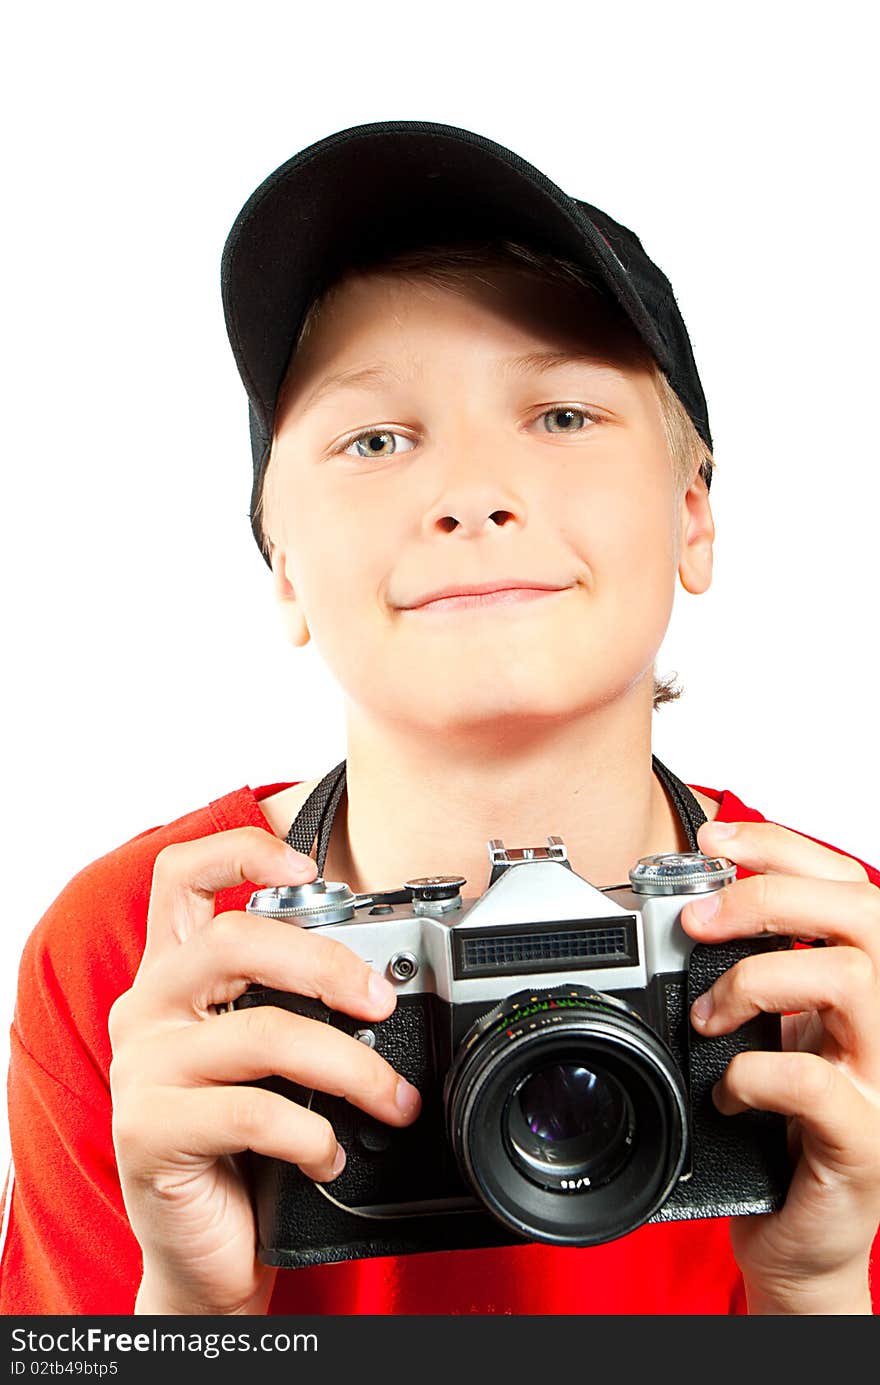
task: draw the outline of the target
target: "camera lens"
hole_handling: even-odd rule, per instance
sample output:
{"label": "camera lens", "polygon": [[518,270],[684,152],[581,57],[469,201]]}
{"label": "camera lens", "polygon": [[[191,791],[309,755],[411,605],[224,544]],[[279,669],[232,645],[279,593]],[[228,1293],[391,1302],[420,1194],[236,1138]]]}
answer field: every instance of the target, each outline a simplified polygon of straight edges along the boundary
{"label": "camera lens", "polygon": [[444,1087],[447,1134],[461,1174],[479,1200],[506,1226],[528,1239],[569,1246],[591,1246],[628,1234],[653,1216],[667,1200],[685,1165],[687,1133],[687,1091],[674,1055],[648,1021],[621,1000],[580,984],[539,991],[521,991],[497,1004],[470,1028],[455,1052]]}
{"label": "camera lens", "polygon": [[505,1134],[510,1154],[527,1175],[545,1187],[576,1186],[595,1186],[617,1175],[628,1157],[633,1140],[634,1116],[630,1099],[617,1080],[576,1062],[546,1064],[523,1079],[513,1091],[505,1113]]}

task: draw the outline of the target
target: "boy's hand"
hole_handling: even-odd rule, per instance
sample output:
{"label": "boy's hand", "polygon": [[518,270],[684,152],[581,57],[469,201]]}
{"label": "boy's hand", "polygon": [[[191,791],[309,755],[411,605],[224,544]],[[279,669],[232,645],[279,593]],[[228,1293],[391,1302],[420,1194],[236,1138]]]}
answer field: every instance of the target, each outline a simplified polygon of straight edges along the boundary
{"label": "boy's hand", "polygon": [[274,1074],[344,1097],[381,1120],[401,1127],[419,1112],[418,1094],[374,1051],[337,1029],[271,1005],[218,1013],[211,1009],[241,995],[253,979],[290,993],[320,998],[331,1008],[371,1021],[386,1019],[397,1003],[393,988],[342,942],[243,910],[214,915],[214,892],[249,881],[257,885],[300,884],[317,878],[316,863],[264,829],[245,827],[166,847],[155,859],[145,950],[131,989],[117,999],[109,1015],[114,1143],[126,1212],[144,1255],[144,1272],[135,1312],[217,1314],[266,1312],[277,1271],[257,1261],[254,1213],[242,1177],[230,1156],[248,1149],[293,1162],[318,1182],[339,1176],[342,1154],[327,1119],[277,1094],[243,1083]]}
{"label": "boy's hand", "polygon": [[769,932],[825,941],[826,947],[756,954],[735,964],[709,990],[712,1012],[705,1018],[692,1006],[691,1023],[706,1037],[729,1033],[760,1011],[782,1013],[782,1052],[747,1051],[734,1056],[713,1095],[717,1108],[729,1117],[752,1107],[789,1116],[789,1146],[795,1172],[783,1207],[776,1213],[731,1219],[731,1243],[747,1287],[750,1313],[872,1313],[867,1274],[871,1247],[880,1222],[880,892],[858,862],[772,823],[702,824],[697,840],[703,853],[725,856],[755,874],[702,899],[699,904],[718,901],[718,913],[699,923],[696,903],[687,904],[680,917],[689,936],[707,944]]}

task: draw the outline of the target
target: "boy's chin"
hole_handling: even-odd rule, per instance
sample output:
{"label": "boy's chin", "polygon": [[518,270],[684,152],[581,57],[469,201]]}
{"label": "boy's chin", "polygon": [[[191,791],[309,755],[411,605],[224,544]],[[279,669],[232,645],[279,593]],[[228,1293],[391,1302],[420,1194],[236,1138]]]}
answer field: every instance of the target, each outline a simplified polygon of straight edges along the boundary
{"label": "boy's chin", "polygon": [[518,739],[526,732],[560,727],[567,722],[575,722],[607,705],[614,698],[614,690],[604,686],[559,688],[558,680],[553,687],[510,690],[506,692],[499,687],[481,688],[477,679],[470,687],[456,688],[455,695],[445,699],[436,687],[430,697],[414,697],[408,708],[409,715],[401,709],[399,698],[395,698],[399,711],[391,716],[419,724],[426,733],[473,739]]}

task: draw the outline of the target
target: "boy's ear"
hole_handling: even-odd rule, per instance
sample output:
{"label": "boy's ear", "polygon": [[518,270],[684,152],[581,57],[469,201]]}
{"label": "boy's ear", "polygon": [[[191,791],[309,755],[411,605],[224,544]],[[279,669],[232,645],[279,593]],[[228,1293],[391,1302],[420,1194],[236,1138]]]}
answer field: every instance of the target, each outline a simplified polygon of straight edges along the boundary
{"label": "boy's ear", "polygon": [[288,638],[294,646],[304,646],[310,641],[310,634],[304,611],[288,574],[287,551],[277,545],[273,545],[270,556],[273,575],[273,589],[281,610],[282,622]]}
{"label": "boy's ear", "polygon": [[701,594],[707,590],[711,582],[713,565],[713,546],[715,531],[709,498],[708,488],[702,475],[698,473],[682,497],[680,515],[679,576],[683,587],[692,594]]}

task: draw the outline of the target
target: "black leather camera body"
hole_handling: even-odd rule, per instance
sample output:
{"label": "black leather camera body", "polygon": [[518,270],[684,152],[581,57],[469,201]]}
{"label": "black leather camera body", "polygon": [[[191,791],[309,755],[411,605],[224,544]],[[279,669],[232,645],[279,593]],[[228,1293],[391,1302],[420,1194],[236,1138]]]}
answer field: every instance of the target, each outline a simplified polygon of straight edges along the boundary
{"label": "black leather camera body", "polygon": [[730,1034],[705,1039],[689,1023],[690,1006],[720,975],[749,953],[791,945],[777,934],[724,944],[694,944],[679,922],[680,911],[695,894],[718,889],[736,877],[731,862],[694,852],[644,858],[632,869],[628,885],[600,891],[571,868],[562,839],[550,836],[546,846],[507,850],[499,839],[489,841],[490,882],[482,896],[462,897],[462,877],[426,877],[384,893],[355,896],[342,881],[256,890],[247,909],[334,936],[397,985],[398,1003],[388,1020],[366,1023],[309,998],[252,985],[233,1006],[278,1005],[336,1027],[373,1047],[421,1092],[422,1110],[413,1124],[399,1129],[373,1119],[345,1100],[274,1076],[260,1083],[328,1117],[348,1158],[336,1180],[319,1185],[285,1160],[249,1156],[263,1262],[291,1268],[358,1258],[542,1241],[561,1246],[591,1246],[627,1234],[647,1222],[770,1212],[782,1205],[790,1177],[784,1117],[762,1111],[722,1117],[712,1102],[712,1089],[737,1051],[780,1047],[780,1017],[762,1014]]}

